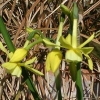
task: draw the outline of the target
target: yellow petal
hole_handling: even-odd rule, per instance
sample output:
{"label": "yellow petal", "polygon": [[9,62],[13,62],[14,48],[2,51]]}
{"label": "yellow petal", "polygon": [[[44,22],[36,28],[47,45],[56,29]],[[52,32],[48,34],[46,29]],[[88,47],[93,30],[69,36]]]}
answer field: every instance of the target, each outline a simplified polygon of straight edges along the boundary
{"label": "yellow petal", "polygon": [[66,38],[66,44],[67,42],[70,46],[71,44],[71,34],[69,33]]}
{"label": "yellow petal", "polygon": [[51,59],[52,61],[51,64],[51,69],[53,73],[56,72],[57,68],[58,69],[62,59],[62,53],[61,52],[57,52],[57,54],[56,52],[54,57],[53,59],[51,55]]}
{"label": "yellow petal", "polygon": [[16,75],[14,76],[20,77],[22,72],[22,70],[20,66],[16,66],[15,69],[11,70],[9,70],[9,73],[11,73],[11,75]]}
{"label": "yellow petal", "polygon": [[31,64],[36,61],[37,57],[33,57],[33,58],[25,62],[25,65]]}
{"label": "yellow petal", "polygon": [[5,62],[7,63],[3,63],[2,66],[3,67],[7,69],[8,70],[12,70],[13,69],[18,65],[15,63]]}
{"label": "yellow petal", "polygon": [[[74,62],[75,61],[75,62],[79,62],[82,61],[82,55],[81,52],[76,50],[76,51],[73,50],[67,50],[65,56],[66,61],[72,62],[73,61]],[[76,51],[77,51],[77,52]]]}
{"label": "yellow petal", "polygon": [[13,55],[13,52],[10,52],[8,55],[9,58],[11,59]]}
{"label": "yellow petal", "polygon": [[22,71],[21,67],[16,64],[18,63],[5,62],[7,63],[3,63],[2,66],[3,67],[8,71],[6,72],[11,74],[12,75],[16,75],[14,76],[20,77],[20,76],[22,72]]}
{"label": "yellow petal", "polygon": [[84,54],[86,57],[88,61],[88,63],[90,70],[93,70],[93,64],[92,59],[88,56],[90,55]]}
{"label": "yellow petal", "polygon": [[48,54],[46,62],[46,71],[47,71],[51,70],[53,73],[56,72],[57,68],[58,69],[62,59],[62,55],[61,51],[60,51],[56,49],[54,50],[53,50]]}
{"label": "yellow petal", "polygon": [[88,42],[89,44],[90,40],[91,42],[94,37],[94,32],[86,41],[78,46],[78,48],[81,48],[84,47]]}
{"label": "yellow petal", "polygon": [[27,54],[27,50],[24,48],[20,48],[16,50],[13,55],[11,59],[10,58],[10,62],[19,62],[24,59],[24,58]]}
{"label": "yellow petal", "polygon": [[40,75],[42,76],[45,75],[41,72],[31,67],[29,66],[31,65],[24,65],[26,66],[22,66],[24,67],[30,71],[36,74],[36,75]]}

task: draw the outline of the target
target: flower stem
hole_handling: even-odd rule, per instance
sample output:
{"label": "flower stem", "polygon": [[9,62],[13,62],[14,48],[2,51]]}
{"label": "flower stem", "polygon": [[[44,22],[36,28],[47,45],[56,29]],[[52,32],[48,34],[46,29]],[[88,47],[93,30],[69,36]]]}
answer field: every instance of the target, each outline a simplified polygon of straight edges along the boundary
{"label": "flower stem", "polygon": [[58,94],[57,93],[58,97],[58,100],[62,100],[61,89],[61,81],[60,72],[58,68],[57,71],[55,73],[55,79],[57,92]]}
{"label": "flower stem", "polygon": [[[55,71],[55,76],[56,80],[55,78],[57,92],[58,94],[58,100],[62,100],[61,87],[61,83],[60,70],[58,68],[56,72]],[[60,50],[60,43],[59,40],[62,35],[62,31],[65,17],[66,16],[62,13],[60,20],[59,28],[57,37],[56,44],[59,45],[59,48],[58,46],[54,48],[56,48]]]}
{"label": "flower stem", "polygon": [[44,39],[40,38],[39,39],[26,46],[25,49],[28,50],[30,49],[37,44],[42,42],[43,40]]}
{"label": "flower stem", "polygon": [[77,74],[76,83],[77,95],[77,100],[83,100],[83,92],[82,85],[81,72],[81,68],[80,63],[77,63]]}
{"label": "flower stem", "polygon": [[[56,40],[56,44],[60,46],[60,44],[59,40],[62,35],[62,31],[64,22],[64,17],[66,16],[62,13],[60,20],[60,22],[58,32],[57,39]],[[59,47],[55,47],[59,49],[61,48]]]}

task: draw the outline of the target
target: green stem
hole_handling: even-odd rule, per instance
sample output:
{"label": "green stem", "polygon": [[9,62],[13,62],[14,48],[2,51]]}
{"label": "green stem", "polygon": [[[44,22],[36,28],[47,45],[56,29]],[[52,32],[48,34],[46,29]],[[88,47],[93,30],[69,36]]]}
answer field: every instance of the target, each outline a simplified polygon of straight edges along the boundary
{"label": "green stem", "polygon": [[[14,52],[15,50],[15,46],[13,44],[9,34],[8,33],[8,32],[5,25],[1,16],[0,17],[0,31],[5,41],[10,52]],[[41,100],[35,87],[35,86],[32,81],[31,78],[30,78],[28,73],[26,69],[24,68],[22,68],[22,74],[24,78],[24,80],[28,86],[28,87],[32,94],[35,99],[36,100]]]}
{"label": "green stem", "polygon": [[[57,71],[55,73],[55,77],[56,87],[58,94],[58,100],[62,100],[61,89],[61,81],[60,72],[58,68]],[[58,46],[59,44],[59,46],[55,47],[56,48],[60,50],[60,48],[60,44],[59,40],[62,35],[62,31],[65,17],[65,14],[62,13],[60,20],[60,22],[58,32],[56,43]]]}
{"label": "green stem", "polygon": [[77,63],[77,74],[76,83],[77,95],[77,100],[83,100],[83,92],[82,85],[81,72],[81,68],[80,63]]}
{"label": "green stem", "polygon": [[30,49],[37,44],[42,42],[43,40],[44,39],[40,38],[39,39],[26,46],[25,49],[29,50]]}
{"label": "green stem", "polygon": [[61,81],[60,72],[58,68],[57,71],[55,73],[55,77],[56,87],[58,95],[58,100],[62,100],[61,89]]}
{"label": "green stem", "polygon": [[56,40],[56,44],[59,45],[59,46],[55,48],[61,49],[60,48],[60,46],[59,48],[60,44],[59,40],[62,35],[63,26],[64,22],[64,17],[66,16],[62,13],[60,20],[60,22],[58,32],[57,39]]}

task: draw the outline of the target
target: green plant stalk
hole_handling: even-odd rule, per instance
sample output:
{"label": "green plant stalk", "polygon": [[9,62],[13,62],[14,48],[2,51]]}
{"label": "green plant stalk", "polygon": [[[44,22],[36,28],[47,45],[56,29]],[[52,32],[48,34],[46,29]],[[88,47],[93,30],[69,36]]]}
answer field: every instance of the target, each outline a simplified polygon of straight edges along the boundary
{"label": "green plant stalk", "polygon": [[[14,46],[10,37],[7,30],[5,25],[1,16],[0,17],[0,31],[5,41],[10,52],[14,52],[15,50],[15,46]],[[35,87],[30,77],[29,76],[27,71],[25,70],[27,69],[22,68],[23,72],[22,70],[22,74],[24,78],[24,80],[28,86],[28,87],[32,94],[35,99],[36,96],[36,99],[34,100],[41,100],[38,94],[38,92],[37,92]]]}
{"label": "green plant stalk", "polygon": [[[56,87],[58,95],[58,100],[62,100],[61,89],[61,81],[60,72],[58,68],[57,71],[53,74],[55,74],[55,77]],[[60,20],[60,22],[58,32],[57,39],[56,40],[56,44],[60,46],[60,44],[59,40],[62,35],[62,31],[65,17],[65,14],[62,13]],[[60,47],[56,47],[56,48],[60,50]]]}
{"label": "green plant stalk", "polygon": [[77,74],[76,83],[77,95],[77,100],[83,100],[83,94],[82,83],[81,72],[81,68],[80,63],[81,62],[77,63]]}
{"label": "green plant stalk", "polygon": [[28,50],[30,49],[37,44],[42,42],[43,41],[42,38],[39,38],[39,39],[26,46],[25,49]]}
{"label": "green plant stalk", "polygon": [[[77,96],[77,100],[83,100],[83,94],[82,85],[81,72],[81,67],[80,62],[76,64],[76,81],[75,85],[76,83]],[[73,20],[74,20],[77,19],[76,22],[78,19],[78,10],[76,2],[74,2],[73,7],[72,14]],[[76,34],[74,32],[75,29],[77,31],[75,31],[77,34],[77,36],[76,38],[78,43],[77,44],[77,45],[80,44],[80,43],[81,42],[77,40],[79,40],[81,40],[77,38],[77,37],[79,37],[78,35],[80,35],[80,33],[79,29],[77,24],[79,23],[75,23],[76,24],[75,27],[73,27],[73,30],[72,35]],[[73,24],[74,26],[74,21],[73,22]],[[78,33],[79,33],[79,34],[78,34]]]}
{"label": "green plant stalk", "polygon": [[61,81],[60,72],[58,68],[57,70],[54,75],[55,75],[55,79],[57,92],[58,96],[58,100],[62,100],[61,89]]}

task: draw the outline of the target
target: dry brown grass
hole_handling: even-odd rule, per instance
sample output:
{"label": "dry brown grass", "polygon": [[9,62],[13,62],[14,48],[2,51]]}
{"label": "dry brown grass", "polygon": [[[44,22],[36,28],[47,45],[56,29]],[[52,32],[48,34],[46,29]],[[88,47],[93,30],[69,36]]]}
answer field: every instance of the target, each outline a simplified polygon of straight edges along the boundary
{"label": "dry brown grass", "polygon": [[[25,42],[25,40],[27,36],[27,32],[25,31],[25,27],[30,27],[32,28],[41,30],[46,37],[53,38],[55,41],[57,33],[59,22],[59,17],[61,13],[61,11],[58,6],[64,1],[65,5],[69,7],[71,10],[72,4],[72,2],[75,1],[78,3],[79,7],[79,12],[80,16],[79,18],[81,23],[80,24],[80,30],[81,34],[80,35],[83,40],[87,38],[94,32],[96,32],[100,30],[100,0],[87,0],[87,2],[81,2],[86,0],[44,0],[0,0],[0,14],[3,18],[13,42],[16,47],[22,47]],[[82,63],[82,76],[83,84],[84,96],[84,100],[99,100],[100,94],[100,65],[100,49],[100,36],[97,37],[97,38],[92,41],[90,45],[95,46],[94,50],[95,50],[91,56],[93,60],[94,64],[94,70],[90,71],[88,68],[87,62],[84,60]],[[16,96],[17,97],[21,100],[35,100],[31,93],[28,89],[27,85],[21,80],[24,78],[18,78],[14,76],[8,75],[5,70],[0,65],[0,100],[16,100]],[[48,87],[45,77],[43,77],[37,76],[31,73],[31,77],[40,95],[43,100],[55,100],[56,96],[56,91],[54,83],[54,77],[52,73],[50,72],[49,74],[50,86]],[[68,68],[68,66],[63,59],[61,64],[62,82],[62,89],[63,99],[66,100],[75,100],[76,89],[75,88],[75,84],[71,79]],[[35,55],[39,58],[37,64],[34,64],[34,67],[39,70],[45,73],[45,57],[48,52],[48,49],[44,47],[44,46],[40,44],[41,45],[37,45],[29,52],[29,56],[26,58],[28,59]],[[67,16],[65,22],[63,31],[63,35],[66,35],[69,26]],[[2,51],[0,51],[0,64],[7,60],[6,57]],[[0,41],[5,44],[5,43],[0,33]]]}

